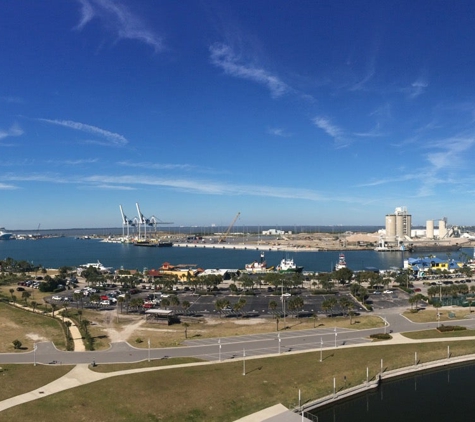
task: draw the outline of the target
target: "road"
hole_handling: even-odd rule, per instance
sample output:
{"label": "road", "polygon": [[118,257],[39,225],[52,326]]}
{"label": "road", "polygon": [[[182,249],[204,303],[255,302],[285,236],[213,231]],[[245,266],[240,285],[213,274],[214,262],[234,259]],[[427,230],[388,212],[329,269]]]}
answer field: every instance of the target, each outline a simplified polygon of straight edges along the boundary
{"label": "road", "polygon": [[[284,331],[224,338],[220,339],[209,339],[187,340],[184,347],[152,349],[136,348],[125,342],[112,343],[111,347],[104,351],[69,352],[57,350],[51,342],[38,342],[36,351],[21,353],[8,353],[0,354],[0,364],[12,363],[65,364],[94,363],[98,364],[117,363],[128,363],[147,360],[164,359],[175,357],[193,357],[209,361],[215,361],[246,357],[283,354],[298,351],[328,349],[345,346],[352,346],[370,343],[369,335],[382,332],[381,328],[362,330],[333,328],[326,326],[313,329],[296,331]],[[391,308],[380,314],[381,318],[389,323],[385,329],[395,333],[424,330],[436,327],[438,323],[413,323],[401,315],[402,309]],[[457,325],[462,325],[475,330],[475,319],[472,319],[457,321]]]}

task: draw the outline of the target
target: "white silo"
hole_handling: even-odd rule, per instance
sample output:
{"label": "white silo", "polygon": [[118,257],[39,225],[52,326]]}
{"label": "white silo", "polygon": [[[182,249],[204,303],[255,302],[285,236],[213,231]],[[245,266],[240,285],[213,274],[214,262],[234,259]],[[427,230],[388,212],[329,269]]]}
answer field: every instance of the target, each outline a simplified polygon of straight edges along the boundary
{"label": "white silo", "polygon": [[446,222],[444,219],[439,221],[439,238],[441,239],[445,238],[447,234]]}
{"label": "white silo", "polygon": [[427,220],[426,223],[426,237],[429,239],[433,239],[434,237],[434,221],[432,220]]}
{"label": "white silo", "polygon": [[390,239],[394,239],[396,235],[396,216],[393,214],[389,214],[391,215],[386,215],[385,219],[386,233],[386,238]]}

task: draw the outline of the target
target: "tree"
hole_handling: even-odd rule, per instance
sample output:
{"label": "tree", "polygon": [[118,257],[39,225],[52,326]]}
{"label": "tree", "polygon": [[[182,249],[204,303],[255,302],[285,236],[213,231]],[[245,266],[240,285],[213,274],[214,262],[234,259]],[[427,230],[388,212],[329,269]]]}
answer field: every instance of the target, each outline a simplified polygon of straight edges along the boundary
{"label": "tree", "polygon": [[350,319],[350,326],[352,323],[352,316],[353,314],[352,309],[354,308],[354,304],[351,300],[346,297],[342,297],[339,301],[339,304],[342,308],[344,312],[345,313],[349,315]]}
{"label": "tree", "polygon": [[22,345],[21,341],[20,341],[17,339],[12,342],[12,343],[14,347],[14,349],[21,349]]}
{"label": "tree", "polygon": [[28,298],[32,295],[27,291],[23,291],[22,293],[22,297],[25,302],[26,306],[27,304]]}
{"label": "tree", "polygon": [[335,297],[331,297],[323,301],[322,306],[323,309],[326,310],[330,310],[331,315],[333,316],[333,312],[334,308],[337,304],[337,300]]}
{"label": "tree", "polygon": [[185,312],[185,314],[186,314],[191,305],[189,301],[185,300],[183,300],[181,305]]}
{"label": "tree", "polygon": [[185,339],[189,338],[187,336],[187,330],[189,326],[189,324],[185,322],[182,324],[185,329]]}
{"label": "tree", "polygon": [[15,290],[12,288],[10,288],[9,291],[11,295],[12,300],[13,302],[13,298]]}
{"label": "tree", "polygon": [[54,319],[54,314],[57,308],[57,305],[53,303],[54,304],[51,304],[52,316]]}
{"label": "tree", "polygon": [[226,299],[217,299],[215,303],[215,307],[218,311],[220,314],[220,318],[222,315],[222,311],[226,308],[230,306],[230,302]]}
{"label": "tree", "polygon": [[277,302],[273,300],[274,301],[270,301],[268,306],[270,310],[274,313],[274,317],[276,320],[276,331],[279,331],[279,317],[278,313],[275,313],[275,309],[276,310],[278,306]]}
{"label": "tree", "polygon": [[169,300],[166,298],[162,298],[161,301],[161,306],[165,308],[165,310],[166,308],[167,310],[170,305],[170,300]]}
{"label": "tree", "polygon": [[31,301],[30,303],[33,309],[33,312],[36,312],[36,308],[38,304],[36,301]]}

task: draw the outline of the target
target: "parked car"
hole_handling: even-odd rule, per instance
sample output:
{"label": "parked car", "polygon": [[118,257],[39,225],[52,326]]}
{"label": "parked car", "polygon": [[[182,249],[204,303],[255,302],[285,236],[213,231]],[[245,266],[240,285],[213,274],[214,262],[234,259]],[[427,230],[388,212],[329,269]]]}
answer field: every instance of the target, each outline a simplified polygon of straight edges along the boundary
{"label": "parked car", "polygon": [[385,294],[391,294],[394,292],[391,290],[386,290],[382,292]]}
{"label": "parked car", "polygon": [[52,295],[52,300],[59,301],[63,300],[62,299],[62,297],[58,295],[54,295],[53,297]]}
{"label": "parked car", "polygon": [[108,300],[103,300],[100,302],[101,306],[110,306],[111,302]]}

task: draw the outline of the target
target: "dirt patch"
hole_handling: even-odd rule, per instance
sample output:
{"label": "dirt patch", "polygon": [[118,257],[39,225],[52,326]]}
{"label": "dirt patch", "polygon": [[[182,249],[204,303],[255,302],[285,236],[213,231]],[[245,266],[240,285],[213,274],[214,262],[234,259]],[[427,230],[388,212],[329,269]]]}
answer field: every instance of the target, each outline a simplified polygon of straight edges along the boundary
{"label": "dirt patch", "polygon": [[34,341],[34,342],[47,341],[48,341],[48,339],[38,334],[34,333],[28,333],[24,335],[26,337]]}

